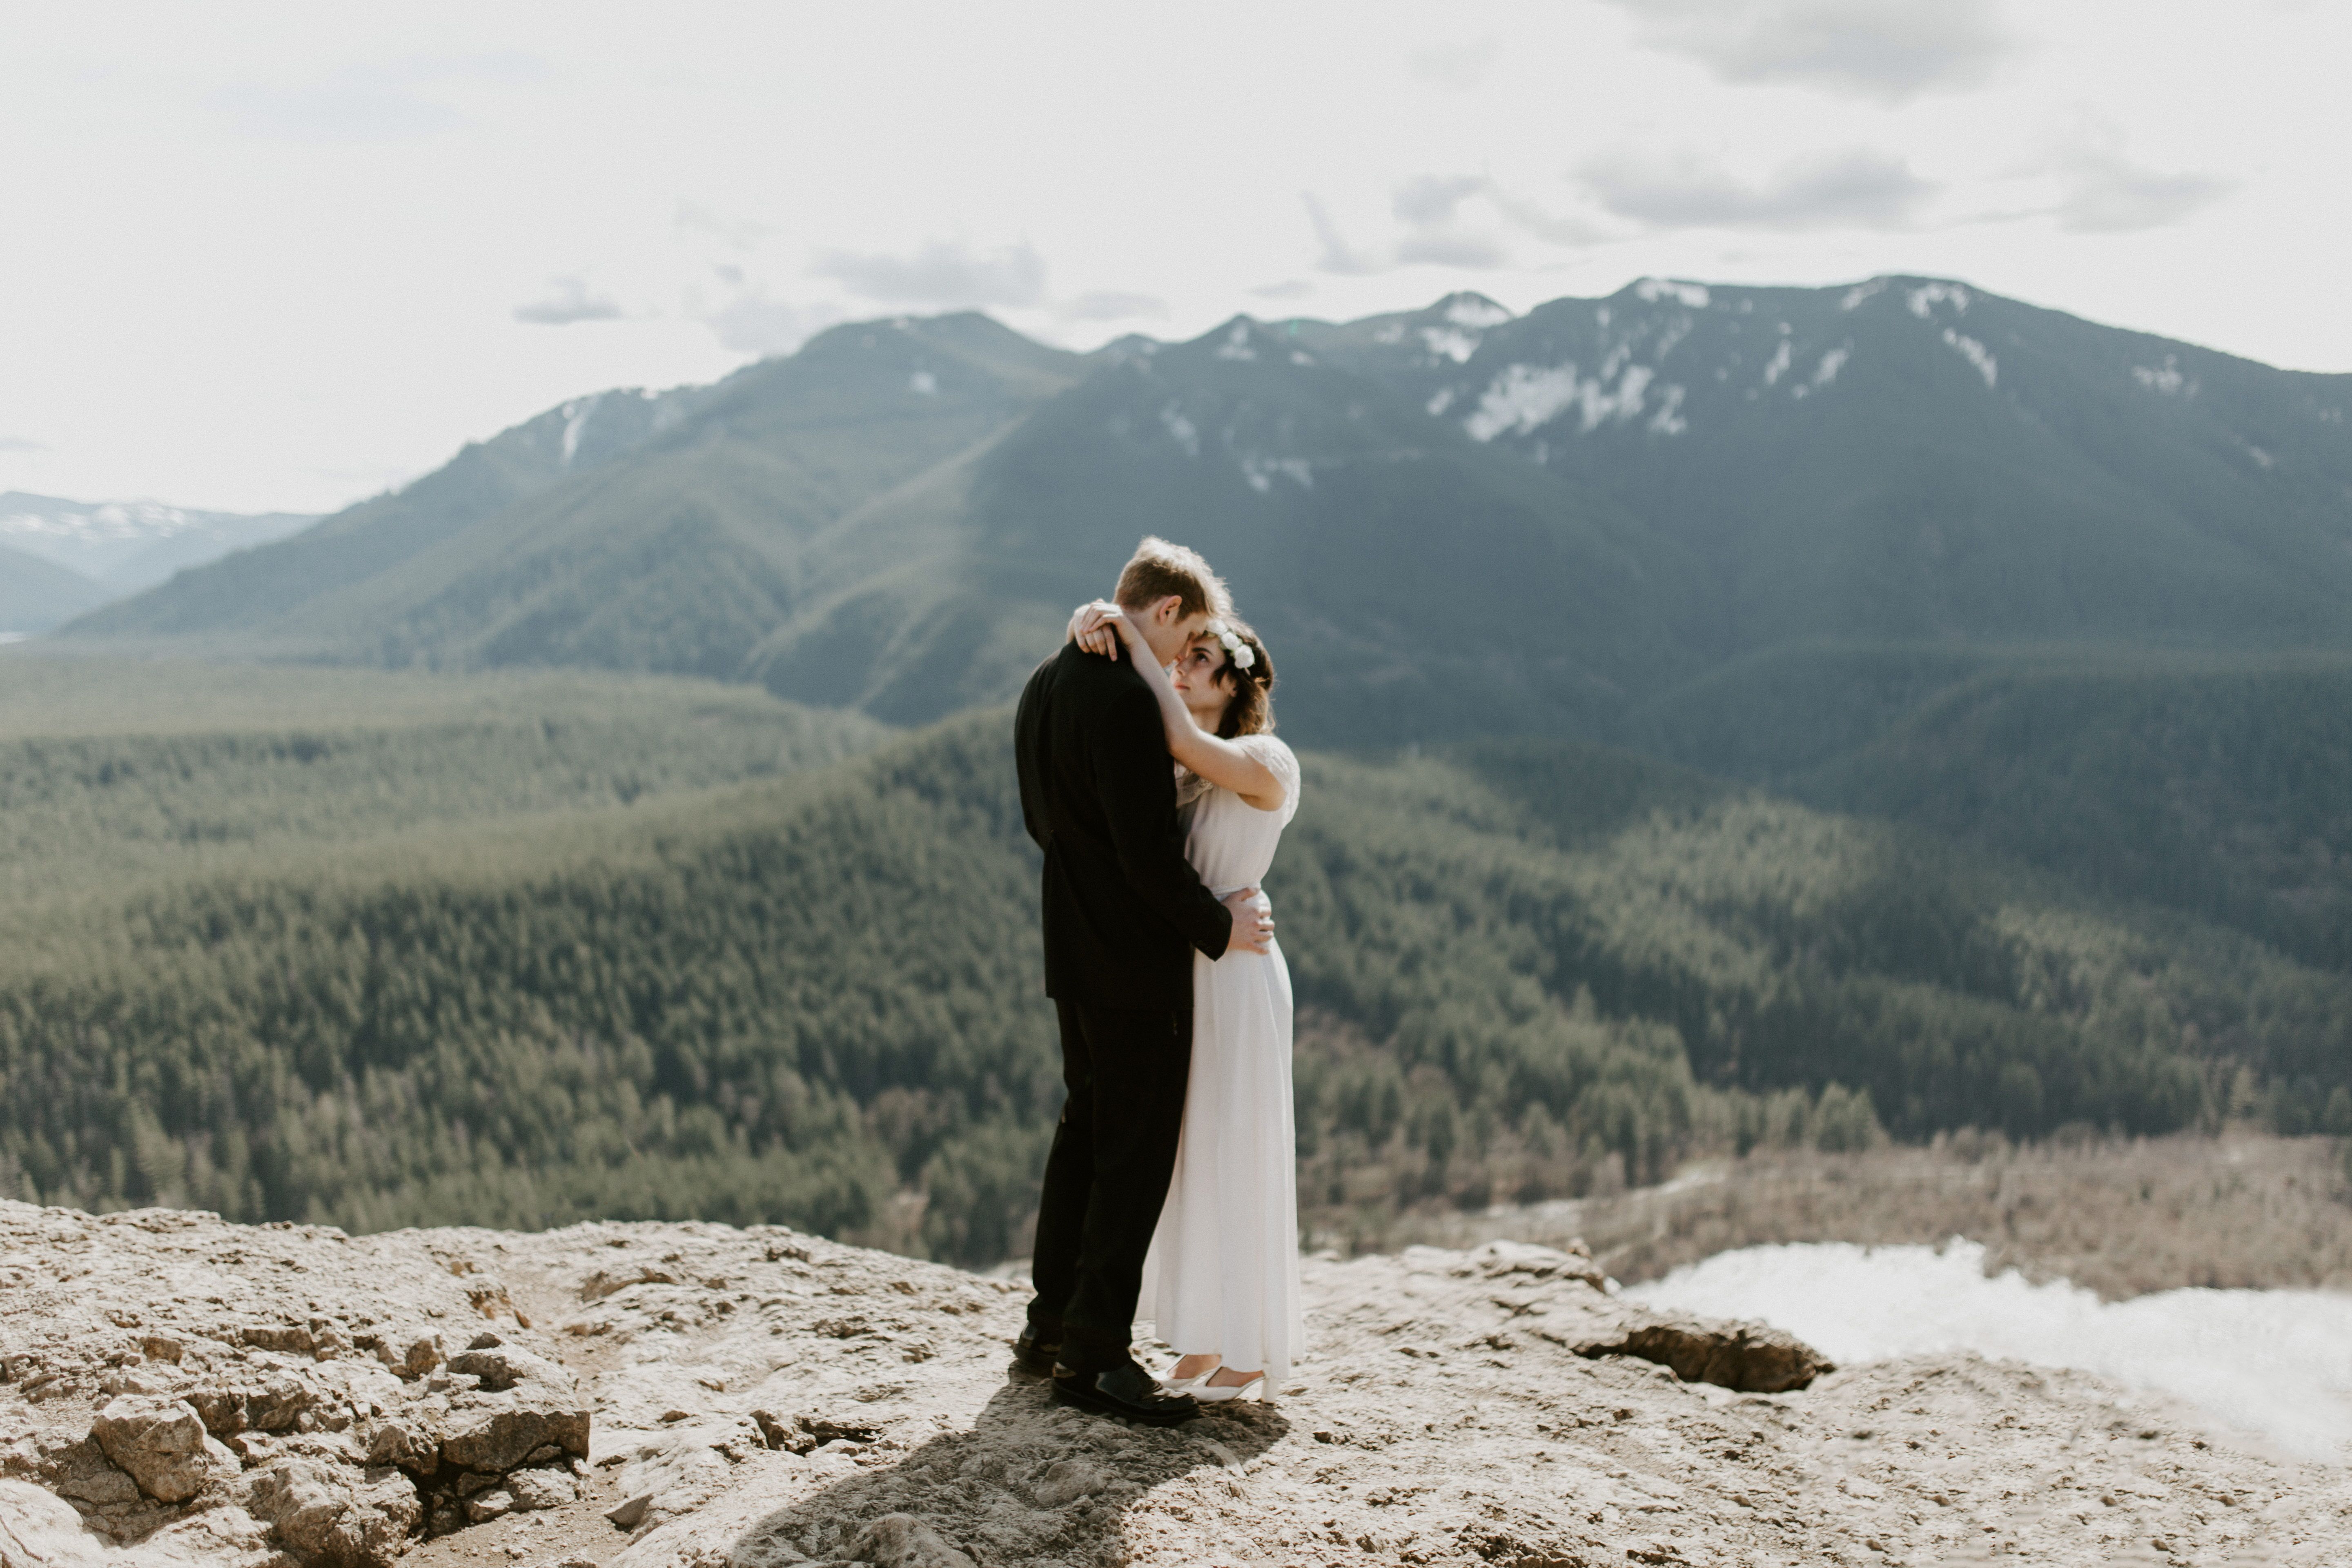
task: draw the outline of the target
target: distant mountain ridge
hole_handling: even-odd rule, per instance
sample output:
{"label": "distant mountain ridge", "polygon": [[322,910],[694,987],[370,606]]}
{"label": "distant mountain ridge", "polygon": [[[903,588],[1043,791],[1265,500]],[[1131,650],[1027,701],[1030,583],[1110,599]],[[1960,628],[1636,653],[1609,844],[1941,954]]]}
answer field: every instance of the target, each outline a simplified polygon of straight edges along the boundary
{"label": "distant mountain ridge", "polygon": [[566,663],[760,681],[782,695],[917,722],[1003,697],[1144,531],[1187,539],[1226,571],[1275,650],[1297,727],[1319,743],[1528,731],[1637,740],[1643,706],[1743,655],[1811,642],[2241,649],[2352,647],[2352,377],[2296,374],[2017,303],[1948,279],[1884,278],[1831,289],[1765,289],[1645,279],[1603,300],[1559,300],[1519,317],[1475,294],[1356,323],[1234,320],[1185,344],[1129,338],[1088,356],[1046,348],[977,314],[845,325],[710,387],[582,397],[477,446],[413,486],[76,621],[72,637],[192,637],[213,648],[338,662],[455,667]]}
{"label": "distant mountain ridge", "polygon": [[[0,493],[0,630],[38,632],[102,603],[161,584],[180,569],[213,561],[231,552],[284,538],[317,521],[316,514],[244,514],[187,510],[152,500],[91,503],[13,491]],[[41,573],[26,558],[54,570]]]}

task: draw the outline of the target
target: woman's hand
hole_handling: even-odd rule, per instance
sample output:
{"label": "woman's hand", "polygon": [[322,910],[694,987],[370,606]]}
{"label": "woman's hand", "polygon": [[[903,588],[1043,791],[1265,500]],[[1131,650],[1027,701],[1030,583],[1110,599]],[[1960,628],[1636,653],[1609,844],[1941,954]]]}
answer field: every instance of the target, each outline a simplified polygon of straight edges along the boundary
{"label": "woman's hand", "polygon": [[1076,609],[1066,633],[1069,639],[1076,641],[1084,650],[1106,657],[1114,657],[1122,639],[1131,649],[1139,647],[1139,634],[1117,604],[1097,599]]}

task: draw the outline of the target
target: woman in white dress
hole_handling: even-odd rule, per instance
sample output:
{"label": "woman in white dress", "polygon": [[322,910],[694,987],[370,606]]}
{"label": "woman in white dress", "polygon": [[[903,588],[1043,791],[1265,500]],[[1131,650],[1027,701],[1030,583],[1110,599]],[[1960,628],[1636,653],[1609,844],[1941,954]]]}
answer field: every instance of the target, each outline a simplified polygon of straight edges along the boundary
{"label": "woman in white dress", "polygon": [[[1173,1175],[1144,1270],[1141,1306],[1153,1316],[1159,1337],[1181,1353],[1167,1382],[1202,1401],[1229,1400],[1281,1384],[1302,1344],[1292,1089],[1293,999],[1288,972],[1278,944],[1261,954],[1235,949],[1215,962],[1194,953],[1193,1041],[1181,1139]],[[1114,630],[1160,700],[1170,750],[1180,769],[1179,801],[1189,813],[1186,855],[1204,883],[1216,893],[1261,885],[1299,796],[1297,759],[1272,732],[1273,664],[1256,635],[1236,620],[1213,621],[1170,670],[1160,668],[1114,605],[1083,606],[1070,632],[1093,651],[1108,653]]]}

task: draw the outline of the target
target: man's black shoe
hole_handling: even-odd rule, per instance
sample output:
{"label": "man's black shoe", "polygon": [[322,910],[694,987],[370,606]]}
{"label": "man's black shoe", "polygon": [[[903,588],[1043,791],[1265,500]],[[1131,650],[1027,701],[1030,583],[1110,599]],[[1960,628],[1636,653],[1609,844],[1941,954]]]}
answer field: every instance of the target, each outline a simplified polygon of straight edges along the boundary
{"label": "man's black shoe", "polygon": [[1014,1362],[1021,1369],[1041,1377],[1052,1376],[1061,1348],[1058,1339],[1041,1341],[1033,1324],[1024,1329],[1013,1344]]}
{"label": "man's black shoe", "polygon": [[1053,1398],[1055,1403],[1154,1426],[1171,1426],[1199,1416],[1200,1407],[1191,1396],[1168,1394],[1150,1374],[1130,1361],[1103,1372],[1080,1373],[1058,1365],[1053,1369]]}

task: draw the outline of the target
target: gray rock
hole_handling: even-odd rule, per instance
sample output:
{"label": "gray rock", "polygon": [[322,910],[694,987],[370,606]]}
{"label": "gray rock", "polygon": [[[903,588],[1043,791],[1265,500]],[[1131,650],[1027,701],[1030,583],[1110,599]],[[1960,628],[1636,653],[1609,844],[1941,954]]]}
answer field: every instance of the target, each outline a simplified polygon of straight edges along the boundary
{"label": "gray rock", "polygon": [[177,1504],[195,1496],[221,1468],[234,1474],[236,1460],[211,1439],[198,1412],[186,1402],[143,1395],[118,1395],[98,1413],[90,1432],[111,1462],[131,1475],[142,1491],[160,1501]]}
{"label": "gray rock", "polygon": [[103,1568],[105,1554],[100,1542],[84,1531],[81,1517],[69,1504],[33,1485],[18,1480],[0,1479],[0,1568]]}
{"label": "gray rock", "polygon": [[438,1466],[441,1444],[441,1432],[429,1409],[404,1408],[375,1422],[368,1435],[366,1452],[371,1465],[393,1465],[419,1474],[431,1470]]}
{"label": "gray rock", "polygon": [[1675,1317],[1630,1321],[1622,1332],[1596,1337],[1576,1346],[1578,1353],[1590,1358],[1609,1354],[1629,1355],[1669,1367],[1684,1382],[1705,1382],[1742,1392],[1776,1393],[1806,1388],[1819,1376],[1837,1369],[1832,1362],[1783,1331],[1759,1322],[1731,1322]]}
{"label": "gray rock", "polygon": [[516,1500],[509,1491],[502,1488],[475,1495],[465,1503],[465,1512],[469,1521],[479,1524],[517,1510]]}
{"label": "gray rock", "polygon": [[507,1478],[507,1489],[512,1496],[514,1508],[519,1511],[539,1510],[562,1507],[577,1500],[579,1488],[576,1479],[566,1470],[548,1468],[517,1470]]}
{"label": "gray rock", "polygon": [[248,1346],[283,1353],[308,1355],[314,1350],[314,1337],[308,1328],[293,1325],[248,1325],[241,1331],[241,1341]]}
{"label": "gray rock", "polygon": [[422,1377],[442,1363],[444,1356],[440,1337],[436,1334],[427,1334],[409,1343],[396,1369],[410,1378]]}
{"label": "gray rock", "polygon": [[644,1520],[656,1495],[654,1491],[646,1490],[636,1494],[608,1509],[605,1513],[607,1520],[622,1529],[633,1529]]}
{"label": "gray rock", "polygon": [[1109,1482],[1093,1464],[1079,1458],[1063,1458],[1049,1467],[1034,1489],[1034,1497],[1039,1507],[1048,1509],[1059,1508],[1079,1498],[1100,1492]]}
{"label": "gray rock", "polygon": [[334,1568],[391,1568],[423,1518],[423,1504],[413,1483],[397,1469],[372,1467],[353,1478],[349,1470],[289,1458],[249,1479],[247,1487],[247,1511],[270,1526],[277,1542],[303,1560]]}
{"label": "gray rock", "polygon": [[854,1538],[849,1548],[851,1560],[880,1568],[976,1568],[970,1557],[946,1542],[931,1526],[914,1515],[896,1512],[869,1521]]}
{"label": "gray rock", "polygon": [[131,1477],[110,1461],[95,1441],[86,1439],[71,1445],[55,1456],[54,1468],[49,1472],[52,1487],[61,1496],[101,1507],[138,1503],[142,1493]]}

